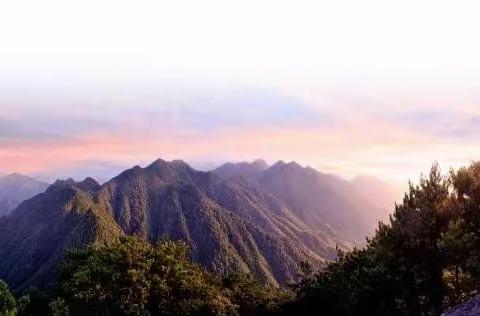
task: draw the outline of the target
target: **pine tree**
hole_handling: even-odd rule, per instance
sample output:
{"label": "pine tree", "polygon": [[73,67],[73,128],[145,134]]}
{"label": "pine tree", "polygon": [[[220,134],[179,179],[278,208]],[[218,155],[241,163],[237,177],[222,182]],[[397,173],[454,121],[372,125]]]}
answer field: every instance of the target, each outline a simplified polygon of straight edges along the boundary
{"label": "pine tree", "polygon": [[0,280],[0,315],[4,315],[6,316],[11,315],[15,315],[16,311],[16,302],[14,297],[10,291],[7,284],[2,280]]}

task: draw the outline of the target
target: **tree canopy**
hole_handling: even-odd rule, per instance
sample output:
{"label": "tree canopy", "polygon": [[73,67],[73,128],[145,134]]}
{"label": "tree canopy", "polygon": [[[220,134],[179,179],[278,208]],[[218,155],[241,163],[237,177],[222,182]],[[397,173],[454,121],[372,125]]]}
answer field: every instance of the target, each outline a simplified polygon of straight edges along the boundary
{"label": "tree canopy", "polygon": [[443,176],[435,163],[428,176],[422,176],[418,185],[411,184],[401,203],[395,206],[395,210],[388,223],[380,223],[375,234],[364,249],[356,249],[347,253],[340,252],[337,260],[318,272],[299,288],[295,303],[288,305],[289,311],[295,310],[304,315],[314,314],[318,311],[323,311],[327,314],[340,315],[439,315],[447,308],[456,304],[469,297],[478,293],[480,278],[480,163],[475,163],[468,167],[452,172],[447,176]]}
{"label": "tree canopy", "polygon": [[222,280],[218,277],[209,273],[189,259],[189,249],[185,243],[165,240],[152,245],[137,237],[124,237],[110,246],[70,252],[61,268],[62,272],[59,284],[59,296],[66,304],[72,314],[104,314],[109,313],[123,315],[253,315],[259,310],[267,311],[277,305],[280,298],[286,297],[281,290],[270,288],[259,283],[250,276],[242,273],[237,273],[227,276]]}
{"label": "tree canopy", "polygon": [[4,281],[0,280],[0,315],[14,315],[16,311],[16,301],[14,297],[10,291],[7,284]]}

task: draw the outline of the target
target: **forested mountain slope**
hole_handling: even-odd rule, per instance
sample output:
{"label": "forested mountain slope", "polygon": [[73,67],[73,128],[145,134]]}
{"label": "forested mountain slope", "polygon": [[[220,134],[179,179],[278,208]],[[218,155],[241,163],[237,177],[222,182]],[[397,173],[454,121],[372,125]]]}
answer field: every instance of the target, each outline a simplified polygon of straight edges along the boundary
{"label": "forested mountain slope", "polygon": [[317,264],[336,256],[336,247],[348,248],[351,244],[326,223],[307,223],[298,211],[289,207],[287,200],[279,199],[260,184],[237,177],[224,179],[211,172],[198,171],[181,161],[167,162],[159,159],[146,168],[134,167],[125,171],[101,186],[89,177],[80,183],[70,180],[56,182],[45,192],[23,203],[9,216],[3,219],[0,234],[0,277],[6,280],[16,290],[32,285],[45,286],[56,277],[56,267],[68,248],[107,244],[124,234],[140,236],[151,241],[166,237],[185,240],[190,246],[193,259],[215,272],[224,273],[239,270],[251,272],[259,278],[272,284],[285,284],[298,276],[300,261],[307,261]]}

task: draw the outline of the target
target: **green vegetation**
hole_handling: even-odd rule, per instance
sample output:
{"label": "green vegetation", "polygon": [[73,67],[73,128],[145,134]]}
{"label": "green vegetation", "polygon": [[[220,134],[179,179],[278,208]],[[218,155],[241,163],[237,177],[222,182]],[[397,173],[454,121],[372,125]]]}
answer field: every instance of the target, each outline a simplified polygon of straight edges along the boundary
{"label": "green vegetation", "polygon": [[479,292],[480,279],[480,163],[474,163],[470,167],[451,172],[448,177],[443,177],[437,165],[433,166],[429,176],[421,178],[419,185],[411,185],[401,204],[397,205],[388,224],[380,224],[374,237],[369,240],[366,248],[339,254],[338,259],[314,275],[304,277],[298,290],[296,301],[286,307],[287,313],[293,311],[297,314],[313,315],[320,311],[328,315],[439,315],[446,309]]}
{"label": "green vegetation", "polygon": [[14,297],[11,293],[6,283],[1,280],[0,281],[0,315],[14,315],[16,311],[16,302]]}
{"label": "green vegetation", "polygon": [[[61,273],[57,286],[46,292],[31,290],[19,299],[18,305],[23,305],[19,310],[19,315],[243,315],[259,315],[274,311],[283,301],[292,298],[286,291],[265,286],[257,282],[252,276],[238,272],[220,278],[208,272],[188,258],[188,247],[185,243],[165,240],[152,245],[137,237],[121,237],[118,241],[108,246],[71,251],[61,265]],[[5,284],[2,288],[3,310],[14,314],[16,303]]]}
{"label": "green vegetation", "polygon": [[190,315],[194,314],[225,315],[232,314],[235,309],[229,300],[223,294],[213,277],[188,260],[188,248],[185,244],[168,241],[158,243],[153,246],[135,237],[122,237],[119,242],[109,247],[71,253],[62,268],[63,272],[60,281],[60,293],[72,310],[81,314],[102,314],[108,311],[118,314],[133,315],[157,314],[162,315]]}
{"label": "green vegetation", "polygon": [[380,223],[373,237],[369,239],[365,248],[339,252],[337,259],[316,272],[308,263],[302,263],[300,279],[289,291],[262,285],[251,276],[239,272],[224,276],[216,276],[190,260],[188,245],[166,240],[151,244],[138,237],[122,237],[108,245],[69,252],[60,268],[61,274],[56,286],[47,292],[31,290],[15,302],[5,283],[0,282],[0,314],[43,315],[341,315],[439,315],[448,308],[478,294],[480,285],[480,163],[474,163],[469,167],[450,172],[449,176],[442,176],[437,165],[433,166],[428,176],[422,176],[418,185],[411,185],[401,204],[397,205],[388,223]]}

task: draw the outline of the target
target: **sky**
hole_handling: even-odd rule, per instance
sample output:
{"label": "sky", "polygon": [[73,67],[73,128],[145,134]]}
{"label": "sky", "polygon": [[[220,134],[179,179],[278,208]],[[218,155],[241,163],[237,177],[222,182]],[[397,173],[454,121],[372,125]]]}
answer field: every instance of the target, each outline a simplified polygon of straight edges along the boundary
{"label": "sky", "polygon": [[478,39],[480,4],[472,1],[311,1],[52,1],[14,1],[0,4],[0,173],[20,172],[48,179],[71,176],[78,178],[91,175],[104,180],[125,168],[138,164],[143,165],[159,157],[169,160],[182,159],[201,169],[207,169],[226,161],[241,161],[262,158],[271,164],[277,160],[290,160],[347,178],[362,174],[372,175],[396,184],[415,180],[437,160],[445,171],[480,159],[480,43]]}

